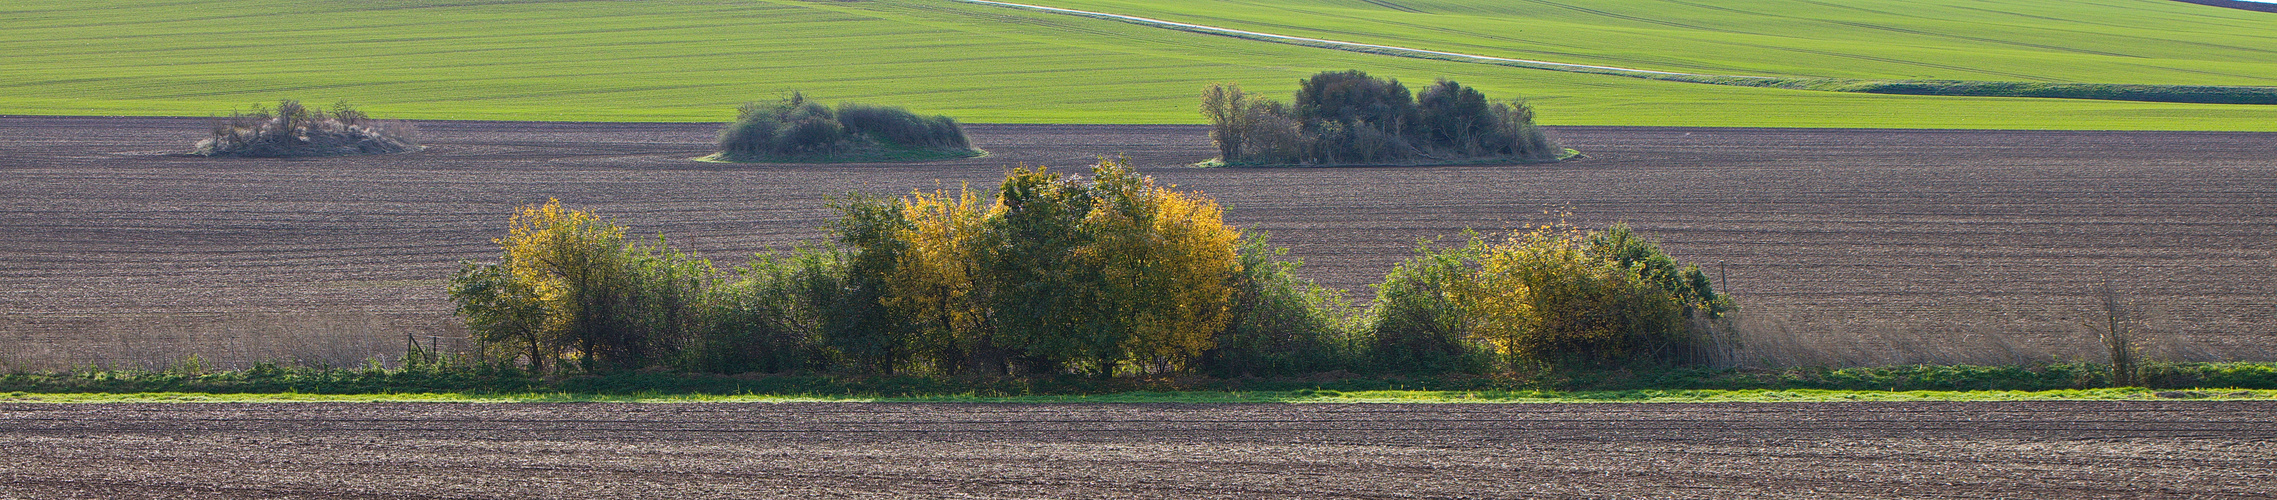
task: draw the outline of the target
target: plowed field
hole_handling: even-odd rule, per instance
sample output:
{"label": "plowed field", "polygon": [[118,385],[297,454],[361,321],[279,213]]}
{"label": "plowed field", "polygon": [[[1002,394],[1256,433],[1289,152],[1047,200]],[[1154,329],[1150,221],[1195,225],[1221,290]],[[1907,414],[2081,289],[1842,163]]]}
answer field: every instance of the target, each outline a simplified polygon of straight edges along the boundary
{"label": "plowed field", "polygon": [[1755,325],[1800,336],[1910,345],[1924,356],[1985,354],[2022,358],[2085,354],[2088,285],[2107,278],[2150,312],[2157,329],[2193,339],[2200,355],[2267,353],[2277,328],[2277,134],[2254,133],[1618,128],[1555,128],[1552,134],[1591,157],[1565,164],[1410,168],[1194,169],[1181,166],[1213,155],[1203,128],[1191,126],[976,125],[971,135],[992,157],[910,165],[720,165],[688,161],[707,152],[715,124],[420,122],[423,152],[377,157],[269,160],[174,157],[205,132],[203,119],[0,117],[0,313],[0,359],[22,363],[163,361],[194,353],[224,366],[263,356],[352,361],[400,350],[405,334],[452,336],[441,281],[464,259],[488,259],[513,207],[557,197],[731,266],[756,252],[821,238],[829,197],[855,191],[891,194],[968,182],[990,189],[1008,167],[1027,163],[1077,171],[1098,155],[1126,154],[1148,175],[1218,198],[1239,227],[1267,231],[1309,264],[1304,273],[1359,296],[1422,238],[1551,222],[1558,211],[1585,225],[1628,221],[1741,296]]}
{"label": "plowed field", "polygon": [[1514,497],[1717,498],[2243,498],[2276,495],[2277,428],[2266,417],[2277,405],[2266,402],[2037,402],[1995,403],[1444,405],[530,404],[0,404],[0,497],[23,498],[584,498],[836,498],[1507,498]]}

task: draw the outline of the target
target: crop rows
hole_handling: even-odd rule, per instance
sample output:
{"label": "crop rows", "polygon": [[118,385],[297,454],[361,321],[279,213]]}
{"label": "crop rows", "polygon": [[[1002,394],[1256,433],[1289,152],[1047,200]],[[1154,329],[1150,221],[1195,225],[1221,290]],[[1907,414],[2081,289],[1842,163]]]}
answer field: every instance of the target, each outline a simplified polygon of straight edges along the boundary
{"label": "crop rows", "polygon": [[695,498],[768,496],[1233,498],[1610,496],[1615,497],[2253,497],[2273,493],[2264,461],[2277,434],[2262,416],[2273,408],[2265,402],[2039,402],[2035,403],[1925,403],[1620,405],[1074,405],[902,404],[322,404],[96,405],[0,404],[6,476],[0,495],[53,498],[187,495],[225,498],[290,496],[467,497],[652,496]]}

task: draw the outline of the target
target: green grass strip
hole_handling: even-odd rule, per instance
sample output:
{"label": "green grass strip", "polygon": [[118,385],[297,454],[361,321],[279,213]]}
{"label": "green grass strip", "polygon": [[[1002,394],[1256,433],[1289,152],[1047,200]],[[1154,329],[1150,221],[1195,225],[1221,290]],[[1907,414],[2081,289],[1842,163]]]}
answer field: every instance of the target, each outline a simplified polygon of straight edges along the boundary
{"label": "green grass strip", "polygon": [[1256,41],[1398,57],[1679,82],[1761,88],[1837,92],[1931,96],[2045,98],[2207,104],[2277,104],[2277,87],[2251,86],[2009,82],[2005,81],[1856,79],[1835,78],[1788,78],[1759,76],[1698,74],[1508,58],[1273,34],[1108,13],[985,0],[953,0],[960,2],[1122,22],[1143,26]]}
{"label": "green grass strip", "polygon": [[1139,392],[1093,395],[1017,396],[1002,397],[955,395],[904,397],[865,397],[818,395],[766,395],[518,393],[512,394],[436,393],[340,394],[224,394],[165,392],[112,394],[100,393],[41,394],[20,392],[0,394],[0,403],[315,403],[319,402],[544,403],[600,402],[643,403],[781,403],[804,402],[874,403],[1009,403],[1032,404],[1260,403],[1281,404],[1341,403],[1534,404],[1561,403],[1773,403],[2043,401],[2136,401],[2161,400],[2246,401],[2277,400],[2277,390],[2208,389],[2164,390],[2137,388],[2030,391],[1855,391],[1827,390],[1669,390],[1581,391],[1375,391]]}
{"label": "green grass strip", "polygon": [[1225,379],[1201,377],[1099,379],[1074,375],[978,379],[876,374],[737,375],[636,371],[591,375],[537,375],[509,366],[431,366],[351,369],[263,365],[240,371],[96,371],[0,373],[0,399],[176,397],[135,395],[187,394],[213,398],[294,400],[435,398],[485,400],[701,400],[755,398],[761,400],[1123,402],[1174,401],[1260,402],[1448,399],[1464,401],[1585,400],[1632,401],[1711,400],[1824,400],[1952,398],[1920,394],[1967,394],[1977,398],[2100,398],[2108,396],[2201,398],[2241,392],[2247,397],[2277,391],[2277,363],[2152,363],[2144,365],[2138,388],[2098,389],[2113,385],[2106,366],[2075,362],[2022,366],[1957,366],[1923,365],[1854,368],[1716,369],[1695,368],[1565,369],[1523,373],[1351,376],[1331,380],[1307,377]]}

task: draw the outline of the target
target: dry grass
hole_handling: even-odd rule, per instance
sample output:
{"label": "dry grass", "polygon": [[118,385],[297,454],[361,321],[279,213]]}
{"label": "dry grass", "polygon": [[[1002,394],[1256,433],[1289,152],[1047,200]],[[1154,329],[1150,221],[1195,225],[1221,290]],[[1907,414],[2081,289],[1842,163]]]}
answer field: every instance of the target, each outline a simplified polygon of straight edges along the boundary
{"label": "dry grass", "polygon": [[[2007,308],[1982,310],[1970,316],[1942,316],[1935,322],[1899,323],[1847,328],[1791,319],[1786,307],[1742,301],[1742,307],[1713,329],[1708,357],[1716,366],[1765,368],[1806,367],[1836,368],[1904,365],[2025,365],[2053,362],[2108,363],[2112,358],[2093,322],[2103,312],[2092,302],[2015,305]],[[2277,359],[2277,352],[2266,345],[2206,342],[2178,332],[2178,326],[2193,323],[2158,305],[2138,305],[2133,341],[2142,362],[2189,362],[2256,361]],[[1816,329],[1796,327],[1797,323],[1820,325]]]}
{"label": "dry grass", "polygon": [[54,371],[80,369],[169,370],[235,370],[263,362],[292,366],[352,367],[375,362],[391,368],[399,363],[412,338],[424,349],[434,346],[450,353],[468,350],[463,326],[448,315],[381,314],[358,311],[331,311],[307,313],[200,313],[88,315],[0,315],[0,371]]}

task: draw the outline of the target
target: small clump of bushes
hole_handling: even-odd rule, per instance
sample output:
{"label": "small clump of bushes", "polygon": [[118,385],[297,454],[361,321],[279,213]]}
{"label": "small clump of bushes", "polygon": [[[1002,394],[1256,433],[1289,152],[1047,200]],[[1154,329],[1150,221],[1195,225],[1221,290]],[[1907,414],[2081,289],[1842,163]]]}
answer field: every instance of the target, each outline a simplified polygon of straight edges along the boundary
{"label": "small clump of bushes", "polygon": [[218,157],[300,157],[387,154],[418,150],[408,125],[378,122],[343,102],[328,110],[307,107],[295,100],[282,100],[273,110],[256,104],[250,112],[234,113],[228,118],[215,120],[211,130],[212,136],[196,143],[190,155]]}
{"label": "small clump of bushes", "polygon": [[1702,329],[1729,304],[1696,268],[1681,264],[1623,226],[1595,231],[1555,225],[1496,239],[1474,234],[1461,246],[1423,249],[1388,275],[1373,306],[1353,307],[1337,292],[1298,276],[1285,251],[1225,223],[1219,206],[1207,197],[1163,186],[1111,159],[1079,178],[1039,169],[1015,169],[996,189],[918,192],[897,199],[859,195],[837,201],[831,244],[760,255],[730,271],[656,241],[629,239],[623,227],[556,202],[523,208],[511,221],[496,262],[464,264],[448,290],[487,360],[510,360],[531,370],[600,373],[661,367],[692,372],[922,376],[969,378],[1268,377],[1331,373],[1401,376],[1489,376],[1574,366],[1677,366],[1698,364]]}
{"label": "small clump of bushes", "polygon": [[1520,371],[1558,365],[1662,365],[1707,364],[1705,348],[1715,320],[1730,308],[1730,301],[1714,292],[1708,278],[1695,266],[1680,263],[1623,224],[1598,232],[1556,223],[1496,240],[1473,233],[1463,245],[1441,249],[1421,246],[1415,256],[1397,265],[1379,285],[1369,320],[1376,368],[1409,373]]}
{"label": "small clump of bushes", "polygon": [[773,103],[747,103],[739,109],[737,119],[723,128],[717,142],[720,152],[708,159],[739,162],[843,162],[916,161],[979,156],[984,153],[972,147],[962,128],[953,118],[938,115],[925,118],[900,107],[844,103],[832,107],[808,100],[802,93],[795,92]]}
{"label": "small clump of bushes", "polygon": [[1211,163],[1223,165],[1296,165],[1469,163],[1495,161],[1534,162],[1555,161],[1575,154],[1550,140],[1533,122],[1533,109],[1521,101],[1492,101],[1477,90],[1443,78],[1415,95],[1395,79],[1374,78],[1356,69],[1338,72],[1323,72],[1301,81],[1292,103],[1284,103],[1241,90],[1237,84],[1217,84],[1203,91],[1201,110],[1212,126],[1211,136],[1221,155]]}

